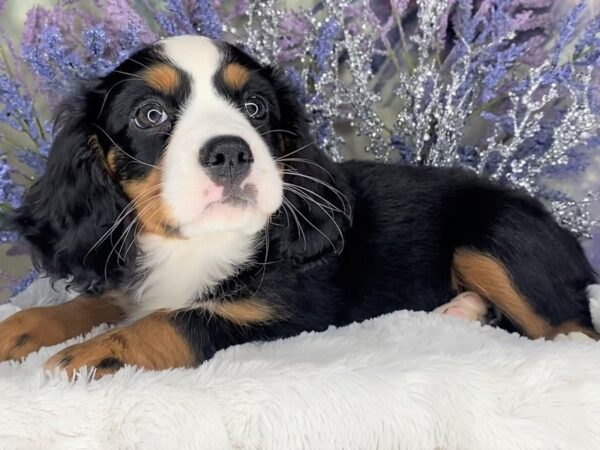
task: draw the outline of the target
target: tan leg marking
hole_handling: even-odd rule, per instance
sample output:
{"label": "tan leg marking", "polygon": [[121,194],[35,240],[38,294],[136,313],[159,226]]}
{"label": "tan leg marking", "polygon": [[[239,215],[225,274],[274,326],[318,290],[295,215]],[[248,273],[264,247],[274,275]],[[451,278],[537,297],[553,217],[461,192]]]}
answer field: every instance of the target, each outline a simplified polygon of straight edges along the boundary
{"label": "tan leg marking", "polygon": [[18,312],[0,323],[0,361],[9,360],[18,360],[39,349],[44,346],[54,345],[91,330],[94,326],[107,322],[116,322],[123,317],[124,312],[120,305],[120,297],[116,294],[108,294],[101,297],[80,296],[69,302],[60,305],[45,307],[37,307]]}
{"label": "tan leg marking", "polygon": [[558,335],[578,332],[586,335],[593,339],[600,340],[600,334],[593,330],[574,321],[568,321],[554,327],[545,319],[535,312],[528,301],[518,290],[514,285],[508,272],[501,262],[491,256],[466,249],[460,249],[455,252],[453,264],[453,272],[459,285],[477,292],[499,308],[531,338],[544,337],[548,339],[553,339]]}
{"label": "tan leg marking", "polygon": [[233,89],[238,90],[242,88],[245,85],[249,78],[249,74],[248,69],[241,65],[237,63],[231,63],[226,66],[223,70],[223,79],[228,86]]}
{"label": "tan leg marking", "polygon": [[249,299],[243,299],[228,301],[217,302],[213,301],[204,302],[199,305],[199,309],[204,310],[210,314],[214,314],[230,322],[240,325],[249,325],[266,324],[281,319],[283,316],[278,308],[258,299],[251,298]]}
{"label": "tan leg marking", "polygon": [[174,327],[171,321],[172,313],[156,312],[126,327],[109,331],[85,342],[68,347],[55,355],[46,362],[45,369],[52,371],[57,368],[65,369],[70,377],[76,370],[84,366],[96,369],[95,378],[116,372],[125,364],[151,370],[160,370],[181,367],[192,367],[197,364],[193,352],[188,343],[184,338]]}
{"label": "tan leg marking", "polygon": [[466,249],[459,249],[454,253],[453,270],[458,284],[478,293],[498,307],[515,323],[519,326],[528,337],[533,338],[545,337],[552,333],[552,327],[546,320],[535,312],[528,301],[518,290],[514,285],[508,272],[501,262],[489,255]]}
{"label": "tan leg marking", "polygon": [[176,68],[165,63],[161,63],[150,67],[142,72],[142,76],[148,85],[157,90],[166,94],[170,94],[174,93],[180,83],[180,75]]}

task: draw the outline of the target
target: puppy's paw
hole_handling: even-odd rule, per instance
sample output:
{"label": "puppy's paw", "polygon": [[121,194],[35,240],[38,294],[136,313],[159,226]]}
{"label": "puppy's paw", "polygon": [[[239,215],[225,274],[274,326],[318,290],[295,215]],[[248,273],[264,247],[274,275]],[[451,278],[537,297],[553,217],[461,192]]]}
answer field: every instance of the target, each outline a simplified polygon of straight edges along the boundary
{"label": "puppy's paw", "polygon": [[45,316],[44,312],[44,308],[33,308],[17,312],[0,323],[0,361],[13,360],[20,360],[29,354],[38,350],[43,346],[52,345],[59,343],[66,339],[61,331],[60,327],[57,328],[53,320]]}
{"label": "puppy's paw", "polygon": [[559,341],[575,341],[584,342],[594,341],[594,339],[588,335],[582,332],[577,331],[573,331],[573,332],[557,334],[552,340]]}
{"label": "puppy's paw", "polygon": [[122,350],[124,343],[116,332],[108,332],[90,340],[82,343],[73,345],[64,349],[52,357],[45,363],[44,368],[47,371],[53,372],[57,369],[65,370],[71,379],[77,370],[84,367],[94,371],[94,378],[99,378],[105,375],[114,373],[128,363],[123,359]]}
{"label": "puppy's paw", "polygon": [[434,310],[436,313],[460,317],[468,320],[484,322],[488,311],[488,305],[486,301],[477,294],[473,292],[466,292],[459,295],[447,303]]}

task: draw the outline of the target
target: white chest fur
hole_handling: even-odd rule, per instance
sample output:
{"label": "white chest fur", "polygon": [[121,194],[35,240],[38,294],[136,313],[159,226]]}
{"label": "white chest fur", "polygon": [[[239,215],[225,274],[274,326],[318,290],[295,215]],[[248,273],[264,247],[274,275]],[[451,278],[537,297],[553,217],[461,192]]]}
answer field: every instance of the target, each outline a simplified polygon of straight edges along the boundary
{"label": "white chest fur", "polygon": [[142,254],[140,258],[140,268],[145,274],[143,280],[135,287],[133,316],[140,317],[159,309],[173,310],[186,308],[209,292],[221,281],[235,274],[253,258],[255,236],[244,235],[238,232],[216,234],[200,238],[181,240],[164,238],[152,235],[142,236],[140,243]]}

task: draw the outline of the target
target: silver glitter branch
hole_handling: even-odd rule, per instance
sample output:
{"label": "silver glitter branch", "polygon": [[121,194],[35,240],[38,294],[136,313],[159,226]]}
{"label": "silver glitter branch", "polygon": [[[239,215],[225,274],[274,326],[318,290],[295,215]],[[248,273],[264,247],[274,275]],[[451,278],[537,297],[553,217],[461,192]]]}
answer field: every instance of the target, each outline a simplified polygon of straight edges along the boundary
{"label": "silver glitter branch", "polygon": [[[417,26],[405,27],[404,10],[415,3],[398,1],[390,9],[391,17],[379,18],[371,11],[371,0],[322,0],[315,9],[294,9],[294,17],[304,28],[297,56],[284,62],[295,66],[298,81],[305,94],[306,105],[313,118],[313,129],[320,145],[337,161],[343,160],[344,148],[363,141],[365,151],[384,162],[399,159],[408,164],[445,167],[462,166],[498,181],[524,190],[545,201],[559,221],[581,237],[588,237],[598,222],[591,219],[588,207],[600,197],[595,192],[578,201],[562,191],[549,189],[548,174],[557,169],[567,169],[572,165],[574,150],[582,149],[600,134],[599,121],[589,102],[593,80],[590,64],[575,64],[571,56],[560,58],[564,65],[552,54],[546,61],[528,65],[520,59],[525,50],[512,27],[496,26],[502,19],[494,8],[460,11],[468,1],[455,2],[463,21],[472,20],[476,25],[470,34],[455,27],[456,37],[450,46],[440,43],[440,27],[450,23],[447,0],[416,0]],[[277,0],[255,0],[251,5],[241,41],[263,63],[275,63],[281,59],[282,26],[288,14]],[[373,70],[373,60],[383,55],[387,56],[385,64]],[[349,128],[366,139],[360,141],[341,131]],[[486,80],[498,78],[492,86],[493,97],[488,97]],[[556,75],[566,67],[572,75],[568,80]],[[581,58],[595,49],[583,45],[579,51]],[[540,147],[536,142],[545,136],[552,140]],[[396,29],[396,41],[389,39],[391,29]],[[511,3],[491,0],[481,5]],[[500,57],[505,58],[505,68],[497,62]],[[465,149],[469,150],[471,159],[465,159]],[[562,52],[570,46],[559,44]]]}

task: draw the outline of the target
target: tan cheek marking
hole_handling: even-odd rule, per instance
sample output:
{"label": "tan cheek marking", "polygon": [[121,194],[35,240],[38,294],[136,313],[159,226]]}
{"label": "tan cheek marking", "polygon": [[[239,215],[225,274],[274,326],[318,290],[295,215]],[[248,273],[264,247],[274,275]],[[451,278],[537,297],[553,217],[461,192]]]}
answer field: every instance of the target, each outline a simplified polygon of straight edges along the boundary
{"label": "tan cheek marking", "polygon": [[65,369],[70,376],[79,368],[84,366],[97,368],[95,378],[114,372],[126,364],[152,370],[161,370],[180,367],[192,367],[196,365],[196,359],[188,342],[174,327],[171,321],[172,314],[161,312],[157,312],[143,318],[129,326],[107,332],[81,344],[74,345],[63,350],[54,356],[46,363],[45,368],[52,371],[57,367]]}
{"label": "tan cheek marking", "polygon": [[135,205],[137,216],[138,216],[144,232],[161,235],[165,237],[177,237],[177,227],[171,215],[168,206],[162,201],[161,176],[161,171],[153,167],[144,179],[123,181],[122,185],[125,192]]}
{"label": "tan cheek marking", "polygon": [[180,83],[180,77],[178,71],[173,67],[167,64],[161,63],[150,67],[142,72],[142,76],[148,85],[154,89],[167,94],[171,94],[175,92]]}
{"label": "tan cheek marking", "polygon": [[515,287],[506,269],[501,262],[491,256],[466,249],[459,249],[454,253],[453,268],[455,279],[458,284],[478,293],[486,298],[492,303],[498,307],[531,338],[545,337],[552,334],[552,327],[546,320],[535,312],[526,298]]}
{"label": "tan cheek marking", "polygon": [[230,322],[241,325],[266,324],[282,318],[282,313],[272,306],[259,299],[250,298],[230,301],[217,302],[211,301],[202,303],[199,308],[216,315]]}
{"label": "tan cheek marking", "polygon": [[102,323],[119,321],[123,318],[124,312],[121,306],[123,297],[115,293],[96,297],[81,295],[70,301],[60,305],[45,307],[37,307],[18,312],[0,323],[0,361],[11,359],[20,359],[44,346],[54,345],[89,331],[95,326]]}
{"label": "tan cheek marking", "polygon": [[223,78],[225,82],[230,88],[238,90],[242,88],[245,85],[249,78],[249,73],[247,69],[241,65],[237,63],[231,63],[226,66],[223,71]]}

